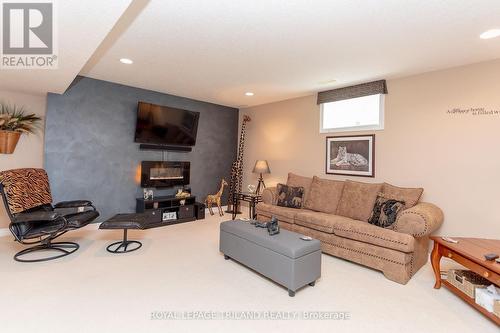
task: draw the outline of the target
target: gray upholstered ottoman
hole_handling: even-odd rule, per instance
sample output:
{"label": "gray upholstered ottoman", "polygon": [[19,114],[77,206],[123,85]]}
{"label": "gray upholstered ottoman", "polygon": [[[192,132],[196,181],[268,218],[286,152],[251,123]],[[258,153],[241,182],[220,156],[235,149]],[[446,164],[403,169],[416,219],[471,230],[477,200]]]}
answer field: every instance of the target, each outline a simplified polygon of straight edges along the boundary
{"label": "gray upholstered ottoman", "polygon": [[300,239],[300,234],[282,229],[279,234],[272,236],[268,234],[267,229],[257,228],[248,222],[236,220],[220,223],[220,250],[224,255],[225,259],[231,258],[251,268],[287,288],[290,296],[295,296],[296,290],[308,284],[314,287],[315,281],[321,276],[321,256],[320,241],[316,240],[307,241]]}

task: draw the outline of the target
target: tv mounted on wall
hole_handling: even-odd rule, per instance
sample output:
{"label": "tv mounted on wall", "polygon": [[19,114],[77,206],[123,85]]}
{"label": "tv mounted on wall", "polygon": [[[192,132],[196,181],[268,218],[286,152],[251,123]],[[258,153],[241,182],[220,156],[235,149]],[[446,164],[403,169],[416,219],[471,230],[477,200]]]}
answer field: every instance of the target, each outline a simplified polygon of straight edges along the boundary
{"label": "tv mounted on wall", "polygon": [[138,102],[136,130],[135,133],[135,142],[146,144],[182,146],[194,146],[196,142],[196,138],[199,118],[199,112],[190,111],[166,106],[162,106],[144,102]]}

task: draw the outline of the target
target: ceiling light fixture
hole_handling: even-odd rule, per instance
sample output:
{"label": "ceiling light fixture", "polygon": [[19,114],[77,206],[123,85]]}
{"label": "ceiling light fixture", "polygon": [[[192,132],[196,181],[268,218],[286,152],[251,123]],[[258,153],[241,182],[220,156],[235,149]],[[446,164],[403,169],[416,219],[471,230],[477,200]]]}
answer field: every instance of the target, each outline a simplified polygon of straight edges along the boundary
{"label": "ceiling light fixture", "polygon": [[246,92],[245,95],[248,96],[254,96],[254,93],[252,92]]}
{"label": "ceiling light fixture", "polygon": [[121,58],[120,61],[121,63],[126,64],[131,64],[134,62],[130,59],[126,58]]}
{"label": "ceiling light fixture", "polygon": [[481,39],[489,39],[493,38],[498,37],[500,36],[500,29],[491,29],[482,33],[480,36]]}
{"label": "ceiling light fixture", "polygon": [[318,84],[323,85],[331,84],[336,83],[337,80],[335,79],[330,79],[332,80],[327,80],[318,82]]}

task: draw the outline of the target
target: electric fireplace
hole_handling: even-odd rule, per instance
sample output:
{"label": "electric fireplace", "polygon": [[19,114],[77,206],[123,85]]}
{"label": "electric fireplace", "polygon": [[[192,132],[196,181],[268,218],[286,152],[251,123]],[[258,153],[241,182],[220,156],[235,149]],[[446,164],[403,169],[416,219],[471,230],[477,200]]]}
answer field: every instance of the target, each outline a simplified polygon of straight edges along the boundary
{"label": "electric fireplace", "polygon": [[184,185],[188,185],[190,182],[190,162],[152,161],[142,161],[141,166],[141,186],[146,188],[151,187],[157,188]]}

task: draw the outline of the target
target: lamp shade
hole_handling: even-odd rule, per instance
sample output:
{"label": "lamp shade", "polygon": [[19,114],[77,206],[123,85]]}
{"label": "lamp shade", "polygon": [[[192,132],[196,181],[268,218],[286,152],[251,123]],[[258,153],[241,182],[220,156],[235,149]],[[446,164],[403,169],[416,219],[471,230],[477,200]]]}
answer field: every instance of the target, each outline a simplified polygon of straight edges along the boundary
{"label": "lamp shade", "polygon": [[271,173],[267,160],[257,160],[253,169],[253,173],[264,173],[268,174]]}

